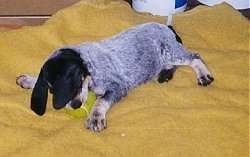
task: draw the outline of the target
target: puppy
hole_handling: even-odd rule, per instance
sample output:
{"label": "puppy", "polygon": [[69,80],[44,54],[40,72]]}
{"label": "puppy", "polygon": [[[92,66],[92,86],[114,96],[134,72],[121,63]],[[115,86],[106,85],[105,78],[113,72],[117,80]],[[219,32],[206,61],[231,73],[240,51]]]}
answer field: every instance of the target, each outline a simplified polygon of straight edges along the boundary
{"label": "puppy", "polygon": [[195,71],[199,85],[203,86],[207,86],[214,80],[210,72],[201,58],[198,54],[189,53],[182,44],[181,38],[177,35],[172,26],[168,26],[156,23],[146,23],[134,27],[124,31],[110,38],[96,42],[83,43],[78,45],[69,46],[56,50],[43,65],[38,78],[26,75],[22,75],[17,78],[17,84],[26,89],[33,89],[31,100],[31,108],[37,115],[43,115],[46,109],[48,90],[53,94],[53,107],[56,109],[61,109],[67,104],[73,108],[78,108],[86,101],[88,90],[92,90],[97,95],[97,99],[89,116],[86,122],[86,128],[98,132],[106,128],[106,114],[112,105],[117,102],[123,97],[127,95],[128,91],[156,77],[160,83],[166,82],[172,79],[174,73],[177,67],[183,65],[189,66]]}

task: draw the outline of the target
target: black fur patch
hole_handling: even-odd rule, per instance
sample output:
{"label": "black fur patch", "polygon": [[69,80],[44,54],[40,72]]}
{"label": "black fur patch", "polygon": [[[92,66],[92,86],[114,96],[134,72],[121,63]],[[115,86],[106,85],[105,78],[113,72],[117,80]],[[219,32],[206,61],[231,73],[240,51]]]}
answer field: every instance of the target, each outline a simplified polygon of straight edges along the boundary
{"label": "black fur patch", "polygon": [[163,69],[160,73],[158,78],[158,82],[161,83],[167,82],[173,78],[173,75],[176,69],[177,68],[173,68],[171,69]]}
{"label": "black fur patch", "polygon": [[47,71],[48,76],[47,77],[48,83],[49,81],[53,88],[53,105],[55,109],[59,109],[63,108],[66,104],[76,96],[82,84],[82,77],[86,77],[89,73],[86,65],[83,61],[78,53],[71,49],[61,49],[61,54],[56,57],[51,59],[45,64]]}

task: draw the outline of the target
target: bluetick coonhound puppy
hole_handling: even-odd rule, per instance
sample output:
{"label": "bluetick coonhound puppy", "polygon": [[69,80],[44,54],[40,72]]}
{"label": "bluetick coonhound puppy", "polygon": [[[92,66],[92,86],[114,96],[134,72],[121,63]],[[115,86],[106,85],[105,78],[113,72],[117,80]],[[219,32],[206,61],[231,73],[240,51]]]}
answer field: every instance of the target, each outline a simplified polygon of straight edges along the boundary
{"label": "bluetick coonhound puppy", "polygon": [[48,93],[48,89],[53,95],[53,106],[56,110],[65,107],[67,103],[73,108],[78,108],[86,101],[88,90],[92,90],[98,97],[90,114],[86,122],[86,127],[93,131],[98,132],[106,128],[106,114],[112,105],[117,102],[123,97],[127,95],[128,91],[156,77],[160,83],[167,82],[172,78],[177,66],[184,65],[190,66],[195,72],[197,76],[198,84],[202,86],[207,86],[214,80],[204,62],[198,54],[190,53],[183,46],[179,37],[171,26],[155,23],[146,23],[134,27],[124,31],[110,38],[96,42],[89,42],[62,48],[55,51],[49,58],[42,67],[38,78],[27,75],[22,75],[17,78],[17,84],[26,89],[33,89],[31,100],[31,108],[36,114],[41,115],[45,114]]}

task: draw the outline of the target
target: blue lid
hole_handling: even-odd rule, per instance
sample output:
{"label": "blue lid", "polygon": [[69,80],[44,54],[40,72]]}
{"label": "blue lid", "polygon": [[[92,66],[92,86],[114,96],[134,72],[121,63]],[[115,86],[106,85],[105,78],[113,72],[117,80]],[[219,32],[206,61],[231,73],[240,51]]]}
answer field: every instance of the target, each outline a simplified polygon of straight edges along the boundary
{"label": "blue lid", "polygon": [[175,8],[178,8],[184,6],[187,2],[187,0],[175,0]]}

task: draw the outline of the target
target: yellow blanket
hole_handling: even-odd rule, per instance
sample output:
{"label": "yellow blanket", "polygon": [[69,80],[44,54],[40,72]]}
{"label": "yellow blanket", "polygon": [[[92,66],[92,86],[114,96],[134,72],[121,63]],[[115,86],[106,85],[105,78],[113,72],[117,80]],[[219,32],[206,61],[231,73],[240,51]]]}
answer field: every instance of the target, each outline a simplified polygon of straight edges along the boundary
{"label": "yellow blanket", "polygon": [[51,106],[51,101],[48,102],[48,108],[44,117],[37,117],[29,108],[30,97],[31,91],[21,89],[15,85],[15,76],[25,73],[37,75],[41,66],[49,54],[56,48],[69,44],[102,39],[134,25],[151,21],[165,23],[166,19],[162,17],[154,17],[148,14],[141,14],[134,12],[126,2],[114,0],[84,0],[71,7],[61,10],[42,26],[21,28],[17,30],[0,32],[0,157],[70,157],[151,157],[248,157],[249,127],[249,64],[249,22],[236,11],[226,4],[219,5],[212,8],[202,6],[190,11],[176,15],[173,19],[175,28],[182,38],[186,47],[201,54],[213,73],[216,81],[209,87],[198,87],[194,73],[190,68],[182,67],[178,69],[173,80],[168,83],[162,84],[151,82],[141,86],[130,92],[128,96],[112,108],[108,115],[108,129],[100,133],[92,133],[84,128],[84,120],[72,118],[63,111],[55,111]]}

